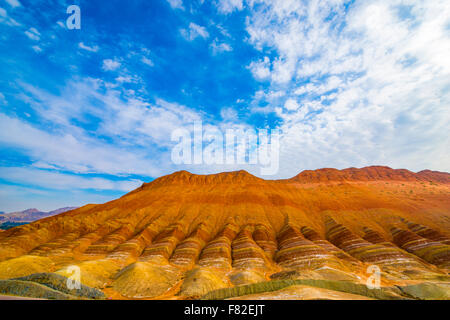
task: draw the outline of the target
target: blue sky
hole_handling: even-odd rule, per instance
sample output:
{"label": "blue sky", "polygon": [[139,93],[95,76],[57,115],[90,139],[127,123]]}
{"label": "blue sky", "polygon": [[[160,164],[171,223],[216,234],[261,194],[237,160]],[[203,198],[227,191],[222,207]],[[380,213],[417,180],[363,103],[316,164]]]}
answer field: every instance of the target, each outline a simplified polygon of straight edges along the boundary
{"label": "blue sky", "polygon": [[[190,126],[195,120],[223,130],[231,128],[277,129],[281,130],[280,168],[275,178],[288,178],[305,169],[358,167],[377,164],[417,171],[424,169],[450,171],[450,145],[448,132],[450,121],[450,5],[448,1],[384,0],[373,1],[229,0],[76,1],[0,0],[0,211],[22,210],[31,207],[48,210],[60,207],[104,202],[115,198],[156,177],[183,169],[198,173],[210,173],[244,168],[258,176],[256,166],[175,165],[169,156],[174,144],[170,137],[174,129]],[[67,6],[77,4],[81,10],[81,30],[69,30],[66,26]]]}

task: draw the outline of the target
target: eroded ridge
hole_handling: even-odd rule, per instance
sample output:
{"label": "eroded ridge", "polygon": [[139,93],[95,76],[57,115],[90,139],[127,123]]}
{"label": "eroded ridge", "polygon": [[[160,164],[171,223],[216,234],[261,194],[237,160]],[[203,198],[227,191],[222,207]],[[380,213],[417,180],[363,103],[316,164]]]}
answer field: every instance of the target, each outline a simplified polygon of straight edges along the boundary
{"label": "eroded ridge", "polygon": [[[118,220],[126,214],[117,209],[103,210],[93,210],[98,206],[94,205],[88,205],[73,211],[47,218],[3,232],[0,242],[0,261],[9,259],[29,253],[38,247],[42,246],[41,249],[46,250],[44,245],[48,244],[53,249],[58,249],[51,244],[55,241],[58,241],[62,251],[65,247],[75,251],[76,255],[81,251],[85,250],[84,241],[78,244],[83,244],[79,249],[75,243],[78,239],[71,241],[64,241],[60,242],[61,238],[68,233],[77,233],[82,236],[90,234],[93,240],[87,239],[87,246],[100,239],[106,234],[119,227],[124,223]],[[101,235],[96,238],[95,233]],[[100,234],[99,231],[106,231]],[[37,251],[42,253],[44,251]]]}
{"label": "eroded ridge", "polygon": [[171,258],[170,257],[170,262],[174,264],[188,269],[194,266],[203,248],[211,236],[207,229],[206,224],[201,224],[195,228],[195,229],[190,235],[177,246]]}
{"label": "eroded ridge", "polygon": [[3,234],[7,234],[0,240],[0,261],[7,260],[13,258],[18,257],[29,252],[35,248],[50,241],[59,235],[40,235],[34,231],[29,231],[25,228],[29,226],[19,226],[19,227],[11,229],[11,231],[8,230],[3,232]]}
{"label": "eroded ridge", "polygon": [[276,262],[283,267],[288,268],[316,268],[321,266],[328,260],[333,258],[333,255],[311,241],[304,238],[300,231],[295,227],[288,224],[282,228],[277,237],[279,249],[275,255]]}
{"label": "eroded ridge", "polygon": [[261,247],[259,247],[253,239],[254,226],[248,225],[244,226],[232,243],[232,257],[233,261],[232,264],[233,268],[240,269],[252,269],[254,268],[263,269],[267,267],[265,261],[265,256],[264,252]]}
{"label": "eroded ridge", "polygon": [[231,244],[238,232],[239,228],[236,224],[232,223],[228,223],[218,235],[212,241],[208,243],[202,251],[200,257],[198,264],[205,267],[209,266],[224,269],[231,269],[232,258],[231,253]]}
{"label": "eroded ridge", "polygon": [[337,258],[349,261],[353,264],[358,264],[361,262],[351,256],[328,241],[322,238],[316,231],[311,228],[307,226],[303,226],[301,229],[303,236],[317,245],[321,247],[328,252],[329,252],[336,256]]}
{"label": "eroded ridge", "polygon": [[406,222],[408,229],[422,237],[426,238],[430,240],[437,241],[447,245],[450,245],[450,238],[433,229],[423,225],[411,222]]}
{"label": "eroded ridge", "polygon": [[67,249],[72,249],[67,245],[74,242],[73,241],[79,238],[79,233],[73,232],[74,233],[69,233],[60,237],[43,244],[35,248],[29,252],[30,255],[47,256],[59,255],[64,254]]}
{"label": "eroded ridge", "polygon": [[105,256],[120,244],[124,242],[133,235],[134,231],[134,227],[130,224],[126,224],[118,228],[112,232],[88,247],[84,253],[84,259],[97,259]]}
{"label": "eroded ridge", "polygon": [[108,223],[93,231],[83,235],[76,239],[72,241],[66,243],[59,247],[57,252],[52,251],[48,253],[48,256],[53,255],[57,253],[62,250],[63,254],[75,256],[74,255],[80,254],[87,250],[89,246],[104,237],[108,234],[119,228],[120,224],[118,221],[112,221]]}
{"label": "eroded ridge", "polygon": [[71,263],[80,259],[81,255],[93,242],[97,241],[120,226],[119,222],[113,220],[92,232],[90,232],[80,236],[77,232],[68,233],[67,235],[55,238],[36,247],[27,254],[31,256],[49,257],[56,265],[62,266]]}
{"label": "eroded ridge", "polygon": [[376,244],[382,244],[388,246],[393,246],[393,244],[388,241],[378,232],[371,229],[367,227],[364,227],[363,230],[365,234],[364,233],[363,239],[371,243]]}
{"label": "eroded ridge", "polygon": [[273,257],[277,249],[277,245],[275,237],[271,231],[265,225],[259,224],[260,225],[256,225],[253,234],[253,238],[257,245],[262,248],[265,253],[269,259],[273,259]]}
{"label": "eroded ridge", "polygon": [[420,267],[425,267],[418,260],[403,252],[397,248],[384,246],[384,245],[371,243],[361,238],[342,225],[335,222],[332,218],[328,217],[326,222],[327,234],[327,238],[335,245],[359,260],[367,263],[387,266],[390,265]]}
{"label": "eroded ridge", "polygon": [[169,259],[177,245],[180,241],[184,239],[185,233],[183,226],[178,223],[176,223],[169,226],[156,236],[151,245],[145,248],[142,254],[139,259],[140,261],[147,262],[151,261],[160,263],[165,264],[169,264]]}
{"label": "eroded ridge", "polygon": [[448,269],[450,268],[450,246],[442,243],[424,238],[410,231],[394,227],[391,230],[394,243],[398,246],[430,263],[435,265],[441,268]]}
{"label": "eroded ridge", "polygon": [[136,260],[142,253],[145,247],[149,246],[151,244],[152,240],[157,234],[157,228],[151,223],[135,236],[131,239],[125,242],[118,245],[112,252],[107,255],[106,259],[114,260],[126,264]]}

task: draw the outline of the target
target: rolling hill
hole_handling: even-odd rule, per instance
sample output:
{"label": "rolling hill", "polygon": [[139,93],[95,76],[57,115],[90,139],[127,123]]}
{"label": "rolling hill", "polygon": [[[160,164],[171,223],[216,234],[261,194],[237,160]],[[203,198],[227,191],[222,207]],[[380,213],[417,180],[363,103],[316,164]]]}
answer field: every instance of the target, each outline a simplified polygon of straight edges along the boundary
{"label": "rolling hill", "polygon": [[[449,299],[450,241],[450,174],[426,170],[417,173],[378,166],[374,167],[305,171],[290,179],[278,180],[264,180],[243,171],[198,176],[183,170],[147,183],[118,199],[104,204],[89,205],[8,230],[0,233],[0,294],[24,294],[29,286],[39,283],[48,297],[47,287],[55,291],[55,284],[70,276],[74,266],[79,268],[85,291],[94,290],[114,299],[223,299],[227,298],[300,299]],[[373,278],[373,270],[380,270],[380,287],[369,289],[366,284]],[[34,297],[45,295],[37,289]]]}

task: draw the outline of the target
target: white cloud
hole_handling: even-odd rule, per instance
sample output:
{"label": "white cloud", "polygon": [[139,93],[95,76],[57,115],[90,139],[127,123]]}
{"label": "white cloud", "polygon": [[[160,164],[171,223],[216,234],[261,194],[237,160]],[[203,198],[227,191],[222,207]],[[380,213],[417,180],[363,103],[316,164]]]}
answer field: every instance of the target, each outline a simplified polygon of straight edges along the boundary
{"label": "white cloud", "polygon": [[220,113],[221,116],[224,121],[230,121],[237,122],[238,120],[238,113],[233,108],[227,107],[229,108],[223,108]]}
{"label": "white cloud", "polygon": [[232,47],[228,44],[224,42],[220,43],[216,38],[211,44],[211,46],[213,54],[215,54],[223,52],[228,52],[232,51]]}
{"label": "white cloud", "polygon": [[184,10],[183,3],[183,1],[181,0],[167,0],[167,1],[173,9],[180,9]]}
{"label": "white cloud", "polygon": [[253,99],[250,104],[251,106],[250,110],[254,113],[261,113],[266,114],[275,112],[280,108],[279,106],[283,104],[286,100],[287,91],[277,88],[270,88],[266,90],[259,90],[253,95]]}
{"label": "white cloud", "polygon": [[37,53],[38,53],[42,52],[42,48],[36,45],[32,46],[32,49]]}
{"label": "white cloud", "polygon": [[229,32],[226,28],[219,24],[216,24],[215,26],[224,37],[231,38],[231,36]]}
{"label": "white cloud", "polygon": [[12,18],[8,16],[8,14],[6,10],[0,7],[0,23],[6,24],[6,25],[14,27],[17,26],[19,26],[22,25]]}
{"label": "white cloud", "polygon": [[1,178],[10,182],[21,184],[25,184],[28,186],[37,186],[50,189],[64,190],[83,189],[112,190],[117,190],[127,192],[139,187],[144,182],[135,179],[129,180],[115,181],[103,178],[75,175],[62,173],[55,171],[44,170],[35,168],[15,167],[0,167],[0,176]]}
{"label": "white cloud", "polygon": [[93,46],[90,46],[86,45],[82,42],[81,41],[78,45],[78,47],[84,50],[91,52],[97,52],[99,51],[99,47],[97,45]]}
{"label": "white cloud", "polygon": [[[246,27],[249,43],[259,50],[258,57],[247,66],[256,80],[263,81],[248,106],[251,112],[276,113],[282,130],[280,177],[290,177],[305,168],[362,166],[372,164],[383,164],[417,170],[427,168],[449,171],[448,132],[450,96],[450,72],[448,24],[450,10],[448,1],[382,0],[351,3],[348,9],[343,1],[249,0]],[[156,98],[155,102],[146,101],[132,91],[122,90],[120,83],[138,81],[122,67],[111,84],[91,79],[68,83],[58,95],[26,86],[23,94],[40,119],[35,125],[7,115],[0,115],[0,143],[25,151],[39,167],[86,173],[139,174],[156,176],[173,169],[164,150],[171,147],[170,134],[174,128],[184,127],[204,115],[187,107]],[[207,29],[194,23],[180,32],[188,40],[210,37]],[[243,1],[215,1],[220,12],[229,13],[244,9]],[[234,108],[222,108],[220,114],[224,125],[240,121]],[[232,50],[231,46],[212,37],[211,49],[215,53]],[[118,70],[122,60],[105,59],[102,64],[105,71]],[[138,63],[153,64],[147,51],[135,55]],[[408,17],[402,17],[397,10],[407,4]],[[6,23],[7,11],[0,8],[0,22]],[[88,122],[90,132],[74,124]],[[48,133],[47,122],[54,129]],[[154,154],[160,155],[161,159],[155,159]]]}
{"label": "white cloud", "polygon": [[144,56],[143,56],[141,60],[143,63],[151,67],[155,65],[154,64],[152,60]]}
{"label": "white cloud", "polygon": [[209,33],[207,32],[206,28],[191,22],[188,29],[181,29],[180,31],[183,37],[187,40],[192,41],[199,37],[205,39],[209,37]]}
{"label": "white cloud", "polygon": [[292,99],[288,99],[285,103],[284,106],[287,110],[292,111],[296,110],[300,107],[299,106],[296,100]]}
{"label": "white cloud", "polygon": [[264,80],[268,79],[271,75],[270,65],[271,67],[270,61],[268,57],[264,57],[264,59],[256,61],[257,62],[253,61],[249,66],[249,70],[250,69],[254,77],[258,80]]}
{"label": "white cloud", "polygon": [[[192,125],[194,121],[202,119],[202,114],[181,105],[160,99],[151,104],[136,96],[132,90],[124,90],[121,86],[110,88],[102,80],[84,79],[77,82],[70,82],[56,95],[22,83],[23,93],[21,99],[34,109],[36,115],[33,120],[40,119],[35,125],[0,113],[0,126],[3,130],[0,134],[0,144],[23,151],[41,167],[85,173],[91,172],[113,174],[137,174],[154,177],[174,170],[170,157],[171,134],[176,129]],[[91,129],[86,130],[74,123],[90,124]],[[45,123],[50,123],[54,130],[46,131]],[[119,81],[129,81],[125,77]]]}
{"label": "white cloud", "polygon": [[[18,148],[23,151],[35,161],[58,169],[81,173],[88,173],[93,172],[113,174],[138,173],[151,176],[160,172],[159,169],[154,168],[149,162],[145,160],[145,156],[142,151],[135,150],[128,152],[122,149],[118,146],[112,146],[102,141],[88,136],[85,132],[75,129],[66,129],[66,133],[61,132],[57,133],[50,133],[35,127],[21,120],[0,114],[0,123],[3,129],[0,133],[0,143],[11,148]],[[132,167],[126,168],[122,165],[128,163]]]}
{"label": "white cloud", "polygon": [[329,91],[338,89],[341,87],[343,80],[340,78],[335,76],[331,76],[325,81],[323,81],[319,83],[309,83],[305,85],[303,85],[294,90],[294,94],[298,95],[309,94],[315,94],[320,95]]}
{"label": "white cloud", "polygon": [[0,105],[6,105],[8,104],[6,99],[4,95],[5,94],[0,93]]}
{"label": "white cloud", "polygon": [[32,40],[37,41],[41,40],[40,39],[41,34],[39,32],[36,28],[33,27],[26,31],[25,32],[26,36]]}
{"label": "white cloud", "polygon": [[135,78],[129,75],[121,75],[123,76],[119,76],[115,79],[117,82],[124,83],[132,83],[138,81]]}
{"label": "white cloud", "polygon": [[[275,102],[270,109],[278,115],[282,122],[279,127],[283,132],[281,146],[281,168],[279,176],[290,177],[303,169],[312,169],[320,167],[343,167],[382,164],[416,170],[428,168],[450,172],[449,138],[448,133],[450,94],[450,61],[447,57],[450,50],[450,38],[448,34],[448,18],[450,14],[450,3],[446,1],[379,1],[354,2],[346,10],[344,1],[313,1],[307,2],[280,0],[266,2],[255,0],[252,6],[253,11],[247,20],[247,29],[250,43],[263,54],[275,53],[271,63],[268,59],[252,61],[249,68],[257,80],[271,80],[270,87],[256,94],[254,98],[254,106],[261,100]],[[284,98],[272,96],[274,92],[286,91]],[[284,99],[286,109],[273,107]],[[399,14],[401,10],[408,11],[406,17]]]}
{"label": "white cloud", "polygon": [[113,71],[117,69],[121,66],[121,63],[119,61],[110,59],[106,59],[102,61],[104,62],[103,63],[102,68],[105,71]]}
{"label": "white cloud", "polygon": [[21,3],[17,0],[5,0],[8,4],[14,8],[22,6],[21,5]]}
{"label": "white cloud", "polygon": [[217,8],[220,13],[227,14],[231,13],[236,10],[239,11],[243,9],[243,0],[217,0],[216,3]]}

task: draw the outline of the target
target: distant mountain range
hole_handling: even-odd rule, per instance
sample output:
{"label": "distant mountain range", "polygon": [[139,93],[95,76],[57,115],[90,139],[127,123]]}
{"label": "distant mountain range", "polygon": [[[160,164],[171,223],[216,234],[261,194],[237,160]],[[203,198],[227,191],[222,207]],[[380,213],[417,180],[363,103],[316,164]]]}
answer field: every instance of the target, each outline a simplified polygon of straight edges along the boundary
{"label": "distant mountain range", "polygon": [[39,209],[33,208],[21,211],[8,213],[0,212],[0,229],[8,229],[15,226],[33,222],[37,220],[56,215],[70,210],[77,209],[77,207],[66,207],[47,212],[37,210]]}

